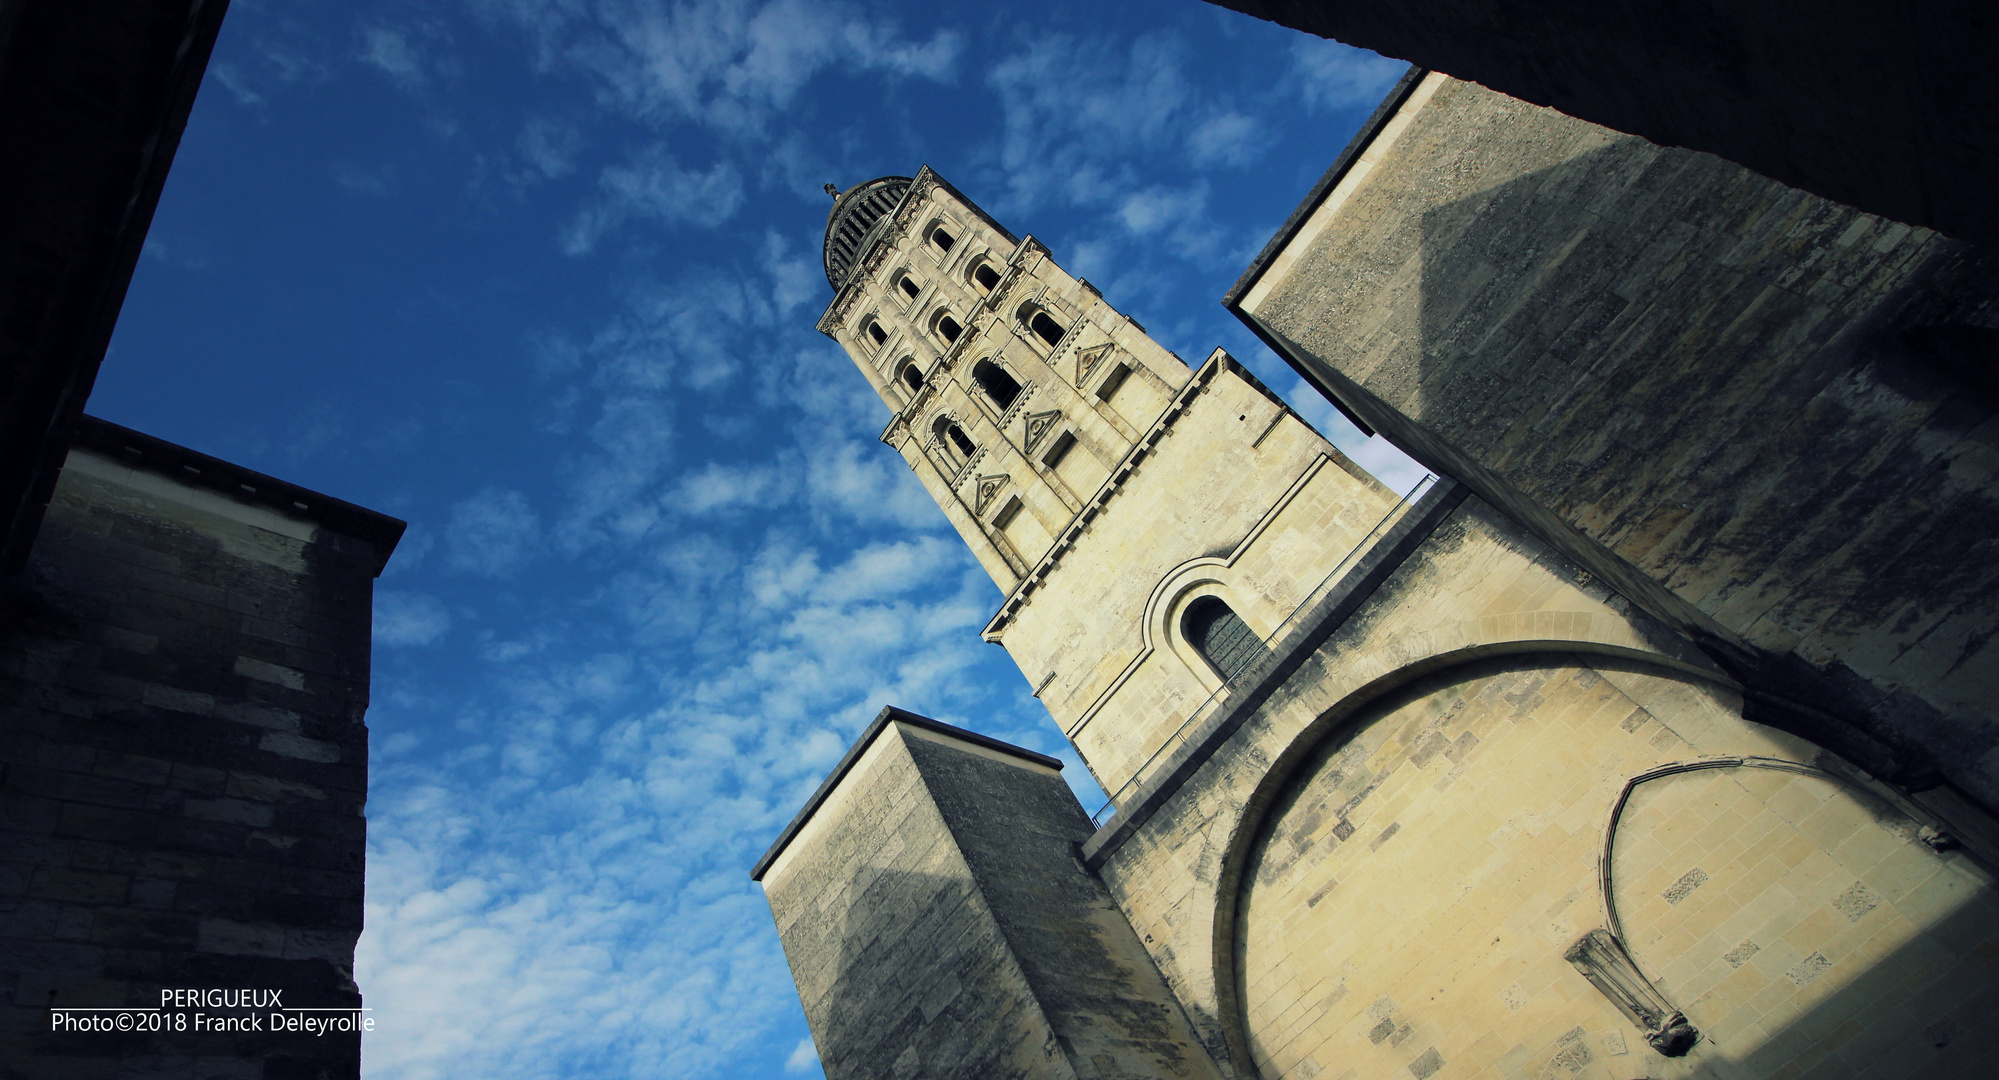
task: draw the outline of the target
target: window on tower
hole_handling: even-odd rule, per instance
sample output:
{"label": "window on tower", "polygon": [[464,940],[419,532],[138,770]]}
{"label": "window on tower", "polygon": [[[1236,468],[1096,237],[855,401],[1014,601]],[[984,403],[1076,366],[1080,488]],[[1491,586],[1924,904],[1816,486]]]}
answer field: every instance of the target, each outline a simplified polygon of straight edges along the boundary
{"label": "window on tower", "polygon": [[1024,312],[1022,318],[1028,329],[1052,348],[1059,344],[1065,335],[1067,328],[1050,316],[1047,311],[1035,307],[1029,312]]}
{"label": "window on tower", "polygon": [[955,237],[941,225],[932,229],[929,235],[929,242],[941,252],[949,252],[955,244]]}
{"label": "window on tower", "polygon": [[976,447],[958,424],[947,415],[939,415],[932,425],[932,431],[953,465],[962,465],[976,451]]}
{"label": "window on tower", "polygon": [[962,327],[951,315],[945,314],[939,318],[936,325],[938,334],[948,343],[955,343],[962,334]]}
{"label": "window on tower", "polygon": [[877,321],[870,321],[866,327],[866,333],[874,346],[878,347],[885,343],[887,336],[885,328]]}
{"label": "window on tower", "polygon": [[989,360],[981,360],[974,367],[972,373],[974,380],[989,398],[1003,411],[1011,408],[1021,391],[1021,386],[1005,369]]}
{"label": "window on tower", "polygon": [[1220,597],[1204,596],[1189,604],[1182,618],[1182,627],[1185,638],[1226,682],[1268,653],[1265,645],[1239,616]]}
{"label": "window on tower", "polygon": [[899,377],[908,389],[913,393],[920,390],[923,384],[923,377],[914,361],[906,361],[900,370]]}
{"label": "window on tower", "polygon": [[921,288],[914,279],[907,275],[903,275],[898,282],[899,288],[909,299],[913,300],[917,298]]}
{"label": "window on tower", "polygon": [[1000,281],[1000,273],[989,263],[981,263],[974,269],[972,277],[974,284],[983,292],[989,294],[997,287]]}

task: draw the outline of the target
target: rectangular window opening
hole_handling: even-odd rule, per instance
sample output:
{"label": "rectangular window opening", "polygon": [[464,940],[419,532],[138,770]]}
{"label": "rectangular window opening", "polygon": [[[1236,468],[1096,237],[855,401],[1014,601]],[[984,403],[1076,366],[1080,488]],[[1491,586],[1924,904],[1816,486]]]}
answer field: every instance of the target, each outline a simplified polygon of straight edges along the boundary
{"label": "rectangular window opening", "polygon": [[994,519],[994,526],[1002,531],[1008,528],[1022,510],[1024,505],[1018,495],[1010,496]]}
{"label": "rectangular window opening", "polygon": [[1120,362],[1107,374],[1097,390],[1096,396],[1105,403],[1109,403],[1131,374],[1130,366]]}
{"label": "rectangular window opening", "polygon": [[1073,448],[1077,441],[1072,432],[1062,431],[1051,443],[1040,459],[1047,468],[1056,468]]}

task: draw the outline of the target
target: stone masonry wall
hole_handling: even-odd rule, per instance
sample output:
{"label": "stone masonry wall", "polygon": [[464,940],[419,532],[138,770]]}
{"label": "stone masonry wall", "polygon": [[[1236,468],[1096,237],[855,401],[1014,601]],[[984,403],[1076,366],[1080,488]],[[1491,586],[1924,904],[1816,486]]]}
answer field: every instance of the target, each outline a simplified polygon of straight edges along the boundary
{"label": "stone masonry wall", "polygon": [[1084,846],[1218,1059],[1237,1077],[1295,1080],[1410,1074],[1424,1080],[1528,1076],[1579,1080],[1810,1075],[1977,1075],[1999,1055],[1999,1031],[1989,1021],[1999,914],[1990,874],[1960,852],[1939,856],[1916,839],[1935,820],[1880,786],[1742,768],[1639,785],[1620,820],[1613,890],[1636,962],[1704,1034],[1690,1058],[1664,1059],[1562,956],[1572,941],[1608,920],[1596,863],[1622,785],[1662,763],[1751,754],[1838,771],[1846,766],[1804,740],[1740,719],[1739,701],[1684,642],[1475,497],[1453,511],[1308,660],[1131,831],[1109,826]]}
{"label": "stone masonry wall", "polygon": [[[371,585],[379,563],[373,546],[286,516],[77,450],[72,453],[29,563],[25,615],[0,632],[0,1071],[8,1079],[105,1077],[328,1078],[358,1076],[360,1034],[271,1033],[271,1009],[188,1008],[161,1013],[169,1029],[161,1033],[52,1031],[51,1007],[160,1007],[162,988],[277,990],[283,1008],[360,1006],[350,967],[362,919]],[[196,1015],[257,1018],[263,1032],[195,1031]]]}
{"label": "stone masonry wall", "polygon": [[1719,158],[1660,146],[1432,74],[1239,304],[1317,380],[1420,459],[1465,482],[1660,618],[1723,643],[1719,656],[1766,701],[1783,697],[1858,730],[1814,733],[1882,776],[1918,789],[1945,776],[1991,806],[1999,804],[1999,504],[1999,415],[1989,357],[1999,326],[1999,264],[1961,244],[1786,188]]}
{"label": "stone masonry wall", "polygon": [[1057,771],[1044,764],[932,731],[922,723],[895,720],[870,730],[866,748],[768,864],[762,879],[829,1080],[1026,1080],[1120,1080],[1131,1077],[1219,1080],[1150,959],[1104,888],[1073,854],[1091,826]]}

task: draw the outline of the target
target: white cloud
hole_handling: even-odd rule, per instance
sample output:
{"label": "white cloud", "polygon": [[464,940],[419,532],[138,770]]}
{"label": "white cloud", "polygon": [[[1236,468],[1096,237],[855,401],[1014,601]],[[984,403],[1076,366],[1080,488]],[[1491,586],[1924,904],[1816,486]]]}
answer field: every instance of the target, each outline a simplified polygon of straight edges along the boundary
{"label": "white cloud", "polygon": [[390,193],[394,180],[394,166],[385,165],[372,169],[365,168],[350,162],[340,162],[334,167],[334,179],[339,186],[352,193],[369,196],[382,196]]}
{"label": "white cloud", "polygon": [[1266,139],[1262,123],[1253,118],[1233,111],[1210,116],[1193,128],[1188,137],[1188,146],[1193,162],[1198,165],[1215,164],[1244,165],[1254,160]]}
{"label": "white cloud", "polygon": [[609,97],[637,116],[659,122],[693,122],[736,136],[756,136],[822,70],[878,71],[894,77],[945,80],[952,78],[963,39],[946,29],[923,41],[907,38],[894,23],[874,18],[849,5],[780,0],[759,4],[736,0],[701,0],[673,4],[652,0],[591,6],[516,1],[487,6],[531,32],[544,65],[576,65],[600,80]]}
{"label": "white cloud", "polygon": [[785,1071],[791,1073],[805,1073],[819,1064],[819,1059],[813,1042],[809,1036],[798,1043],[786,1060]]}
{"label": "white cloud", "polygon": [[451,620],[445,605],[435,597],[424,594],[392,591],[377,591],[374,596],[373,635],[376,642],[391,646],[428,645],[440,640],[449,628]]}
{"label": "white cloud", "polygon": [[380,70],[404,87],[414,87],[423,81],[424,73],[417,51],[404,32],[380,27],[365,27],[361,30],[363,42],[360,60]]}
{"label": "white cloud", "polygon": [[1292,75],[1298,82],[1301,96],[1308,107],[1313,109],[1373,106],[1409,66],[1404,62],[1390,59],[1328,39],[1307,35],[1297,35],[1291,45]]}
{"label": "white cloud", "polygon": [[520,156],[544,178],[559,178],[575,171],[577,157],[582,147],[582,135],[576,126],[545,117],[537,117],[526,122],[515,144]]}
{"label": "white cloud", "polygon": [[540,518],[522,493],[489,488],[454,505],[446,534],[447,562],[455,570],[495,577],[510,576],[533,555],[540,543]]}
{"label": "white cloud", "polygon": [[683,513],[700,516],[751,508],[770,508],[788,500],[794,477],[775,465],[730,465],[710,463],[699,470],[682,476],[670,500],[673,508]]}
{"label": "white cloud", "polygon": [[719,160],[704,171],[685,170],[666,152],[655,147],[627,164],[606,168],[600,178],[601,200],[578,215],[560,237],[563,253],[574,256],[590,253],[604,236],[635,216],[670,225],[686,224],[710,229],[732,218],[743,201],[743,179],[733,164]]}

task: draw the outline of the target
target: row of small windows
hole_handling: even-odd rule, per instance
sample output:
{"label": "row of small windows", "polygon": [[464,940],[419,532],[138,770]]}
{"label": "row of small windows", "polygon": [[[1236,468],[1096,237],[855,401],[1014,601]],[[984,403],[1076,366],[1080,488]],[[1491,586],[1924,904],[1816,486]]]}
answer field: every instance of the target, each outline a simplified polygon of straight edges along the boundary
{"label": "row of small windows", "polygon": [[[1023,313],[1022,321],[1030,331],[1052,348],[1059,345],[1068,329],[1051,317],[1045,310],[1035,309],[1031,314]],[[948,311],[939,315],[933,324],[937,334],[948,344],[955,344],[963,334],[963,325]],[[887,332],[880,322],[872,320],[867,323],[866,332],[877,347],[887,342]]]}
{"label": "row of small windows", "polygon": [[[972,369],[972,379],[1001,412],[1011,408],[1022,392],[1022,386],[1007,370],[990,360],[980,360]],[[921,390],[924,380],[918,365],[912,360],[905,360],[898,373],[898,378],[912,394]]]}

